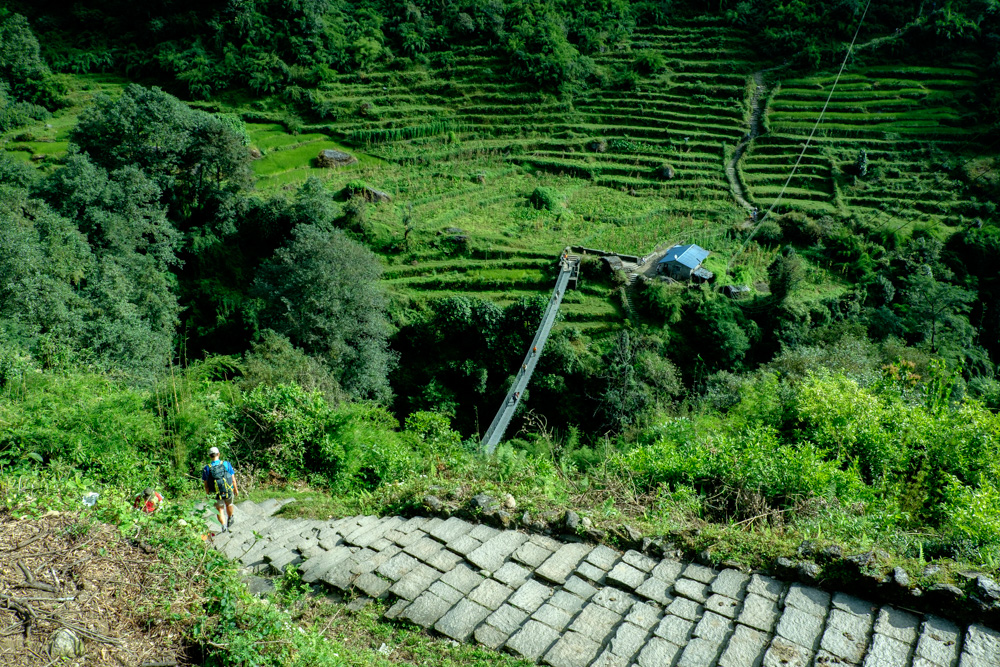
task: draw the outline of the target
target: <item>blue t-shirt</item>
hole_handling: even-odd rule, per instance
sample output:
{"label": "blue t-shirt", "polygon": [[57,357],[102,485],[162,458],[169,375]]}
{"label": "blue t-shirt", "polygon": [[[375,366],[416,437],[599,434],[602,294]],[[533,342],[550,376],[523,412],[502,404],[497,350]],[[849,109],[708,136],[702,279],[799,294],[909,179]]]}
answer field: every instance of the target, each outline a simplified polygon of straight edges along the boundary
{"label": "blue t-shirt", "polygon": [[211,474],[209,469],[211,465],[216,465],[220,464],[225,466],[225,470],[230,476],[235,474],[234,470],[231,465],[228,461],[223,461],[219,462],[214,462],[209,464],[204,467],[202,474],[202,481],[211,481],[212,479]]}

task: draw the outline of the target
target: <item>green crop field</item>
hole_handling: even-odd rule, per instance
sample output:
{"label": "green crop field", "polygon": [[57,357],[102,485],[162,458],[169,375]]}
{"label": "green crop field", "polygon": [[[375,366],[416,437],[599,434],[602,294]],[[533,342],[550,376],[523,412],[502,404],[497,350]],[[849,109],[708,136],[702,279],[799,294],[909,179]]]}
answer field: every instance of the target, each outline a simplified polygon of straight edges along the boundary
{"label": "green crop field", "polygon": [[[408,70],[335,75],[312,92],[320,117],[303,123],[280,101],[235,94],[207,105],[213,110],[241,112],[259,157],[252,165],[262,195],[294,190],[309,177],[322,178],[333,193],[358,180],[390,194],[392,201],[365,205],[359,229],[386,260],[386,288],[399,303],[415,305],[454,294],[469,294],[503,303],[551,290],[553,258],[568,244],[642,255],[674,243],[697,242],[712,251],[711,268],[733,274],[726,282],[758,283],[765,277],[770,248],[744,247],[746,213],[734,201],[723,169],[734,147],[748,132],[753,71],[764,66],[747,46],[748,36],[731,26],[703,19],[660,28],[637,28],[628,48],[596,55],[597,65],[610,71],[630,64],[640,52],[660,52],[667,68],[620,85],[596,86],[577,96],[552,94],[506,79],[500,59],[476,47],[457,50],[449,61]],[[957,182],[932,165],[960,157],[978,132],[959,102],[976,81],[973,66],[931,67],[886,64],[846,70],[809,149],[780,201],[780,211],[797,210],[814,216],[858,214],[906,232],[910,222],[954,228],[970,211]],[[829,93],[835,75],[826,71],[807,76],[776,73],[767,102],[764,133],[753,141],[737,168],[752,203],[767,207],[776,199]],[[125,82],[110,76],[65,76],[71,105],[47,121],[4,137],[4,151],[45,168],[66,153],[69,128],[96,92],[115,94]],[[563,324],[594,334],[615,330],[625,317],[618,290],[601,286],[565,303]],[[359,162],[331,170],[316,166],[318,152],[329,148],[351,152]],[[543,186],[561,199],[550,211],[532,207],[531,194]],[[849,169],[863,148],[871,161],[867,178],[852,178]],[[814,283],[834,280],[816,268]]]}
{"label": "green crop field", "polygon": [[[964,153],[976,150],[975,141],[981,131],[972,120],[972,109],[961,108],[960,101],[969,98],[977,75],[972,65],[943,68],[899,64],[848,69],[840,79],[819,129],[782,199],[781,207],[815,214],[846,215],[856,214],[906,232],[908,223],[955,228],[972,211],[969,200],[960,195],[960,184],[952,180],[941,166],[953,158],[960,165]],[[752,199],[762,206],[769,206],[778,195],[829,95],[835,76],[828,74],[782,79],[767,108],[769,132],[757,140],[742,162]],[[868,176],[857,179],[850,169],[863,149],[870,160]]]}

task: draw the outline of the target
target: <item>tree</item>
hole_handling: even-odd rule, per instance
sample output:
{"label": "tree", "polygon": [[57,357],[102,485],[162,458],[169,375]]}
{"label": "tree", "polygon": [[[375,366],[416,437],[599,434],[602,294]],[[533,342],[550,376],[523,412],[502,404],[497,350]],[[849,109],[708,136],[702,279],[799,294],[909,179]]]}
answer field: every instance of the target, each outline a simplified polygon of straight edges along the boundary
{"label": "tree", "polygon": [[13,99],[50,108],[58,107],[61,101],[59,87],[52,81],[50,69],[41,57],[39,44],[31,30],[26,18],[19,14],[13,14],[4,18],[0,12],[0,80],[8,83]]}
{"label": "tree", "polygon": [[801,282],[803,278],[802,260],[789,245],[780,253],[768,268],[769,282],[771,293],[778,303],[783,302]]}
{"label": "tree", "polygon": [[918,333],[929,343],[931,353],[937,353],[944,337],[958,337],[960,347],[965,348],[971,343],[971,329],[965,314],[974,298],[973,293],[948,283],[937,281],[927,266],[905,282],[905,316],[911,332]]}
{"label": "tree", "polygon": [[612,349],[605,357],[606,369],[601,377],[604,386],[599,405],[599,410],[608,426],[618,431],[634,422],[637,416],[650,402],[650,396],[648,388],[639,378],[637,370],[637,354],[636,347],[628,331],[624,331],[617,338]]}
{"label": "tree", "polygon": [[231,218],[232,196],[252,183],[245,137],[232,121],[190,108],[158,88],[146,88],[132,83],[116,99],[99,94],[70,133],[70,140],[79,152],[86,154],[94,164],[110,172],[129,167],[138,168],[160,188],[162,202],[168,206],[170,217],[181,231],[220,238],[234,231]]}
{"label": "tree", "polygon": [[263,266],[254,286],[254,292],[265,304],[260,323],[285,336],[297,347],[324,360],[344,390],[356,397],[387,401],[390,395],[387,375],[395,361],[395,355],[389,350],[387,341],[390,329],[385,312],[385,299],[377,284],[382,270],[375,255],[351,239],[341,230],[320,224],[300,224],[293,232],[292,239]]}

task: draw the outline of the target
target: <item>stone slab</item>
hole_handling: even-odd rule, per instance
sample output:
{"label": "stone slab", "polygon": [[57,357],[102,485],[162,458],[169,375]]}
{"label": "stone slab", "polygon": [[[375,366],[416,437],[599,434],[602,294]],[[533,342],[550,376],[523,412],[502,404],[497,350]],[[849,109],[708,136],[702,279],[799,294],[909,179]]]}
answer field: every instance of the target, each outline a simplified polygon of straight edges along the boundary
{"label": "stone slab", "polygon": [[615,654],[623,657],[630,658],[639,652],[645,643],[649,633],[648,630],[628,622],[623,622],[617,629],[609,644],[610,651]]}
{"label": "stone slab", "polygon": [[372,598],[379,598],[386,594],[392,585],[391,581],[380,577],[372,572],[368,572],[359,576],[354,585]]}
{"label": "stone slab", "polygon": [[506,585],[516,588],[525,582],[531,575],[531,571],[513,562],[507,562],[493,573],[493,578]]}
{"label": "stone slab", "polygon": [[420,626],[426,628],[431,627],[452,608],[452,604],[429,592],[426,592],[410,603],[398,616],[407,619]]}
{"label": "stone slab", "polygon": [[571,544],[563,545],[535,570],[535,575],[557,584],[563,584],[577,566],[591,551],[591,547],[583,544]]}
{"label": "stone slab", "polygon": [[611,632],[622,620],[622,616],[594,603],[588,603],[570,625],[570,629],[582,633],[596,641],[603,642]]}
{"label": "stone slab", "polygon": [[527,536],[517,531],[504,531],[499,533],[468,554],[467,559],[476,566],[489,572],[494,572],[502,566],[510,555],[527,540]]}
{"label": "stone slab", "polygon": [[553,589],[534,580],[527,580],[511,597],[508,601],[512,605],[521,609],[530,614],[539,608],[553,593]]}
{"label": "stone slab", "polygon": [[477,643],[494,650],[499,650],[510,636],[510,633],[506,633],[492,625],[485,623],[478,626],[474,632],[474,638]]}
{"label": "stone slab", "polygon": [[747,588],[747,592],[754,594],[776,601],[780,599],[784,591],[784,583],[780,581],[764,575],[753,574]]}
{"label": "stone slab", "polygon": [[504,604],[486,619],[487,623],[504,632],[509,636],[518,630],[524,623],[528,617],[527,613],[509,604]]}
{"label": "stone slab", "polygon": [[582,598],[563,589],[564,590],[557,590],[549,600],[550,604],[565,611],[570,615],[574,615],[581,610],[585,602]]}
{"label": "stone slab", "polygon": [[552,551],[537,544],[531,539],[520,546],[512,555],[512,559],[529,567],[534,568],[538,567],[554,553]]}
{"label": "stone slab", "polygon": [[863,667],[909,667],[910,661],[911,647],[907,644],[885,635],[875,633],[864,659]]}
{"label": "stone slab", "polygon": [[691,636],[695,626],[695,621],[670,614],[666,614],[654,630],[654,634],[667,640],[674,644],[681,646],[685,645]]}
{"label": "stone slab", "polygon": [[686,598],[675,598],[667,608],[668,613],[693,621],[700,618],[703,608],[698,603]]}
{"label": "stone slab", "polygon": [[459,537],[447,543],[447,548],[463,556],[467,556],[481,546],[483,543],[466,534]]}
{"label": "stone slab", "polygon": [[464,594],[468,594],[482,582],[484,578],[465,563],[458,565],[454,568],[440,577],[441,581],[449,585]]}
{"label": "stone slab", "polygon": [[835,593],[832,599],[833,607],[842,611],[873,620],[879,607],[867,601],[844,593]]}
{"label": "stone slab", "polygon": [[530,616],[534,620],[542,622],[556,630],[562,632],[569,625],[572,620],[572,614],[564,610],[549,603],[545,603]]}
{"label": "stone slab", "polygon": [[426,561],[445,548],[441,543],[428,536],[425,535],[414,542],[405,547],[403,551],[422,561]]}
{"label": "stone slab", "polygon": [[398,553],[376,569],[377,573],[394,581],[397,581],[419,564],[419,561],[407,554],[403,553]]}
{"label": "stone slab", "polygon": [[772,632],[778,620],[779,612],[777,604],[774,600],[752,593],[746,596],[743,607],[738,618],[740,623],[767,633]]}
{"label": "stone slab", "polygon": [[965,635],[961,660],[969,661],[966,655],[988,665],[1000,665],[1000,633],[982,625],[975,624],[969,626]]}
{"label": "stone slab", "polygon": [[777,635],[772,641],[763,659],[762,667],[810,667],[813,663],[813,652]]}
{"label": "stone slab", "polygon": [[660,610],[652,605],[644,602],[637,601],[632,606],[625,620],[646,630],[650,629],[658,623],[660,619]]}
{"label": "stone slab", "polygon": [[717,573],[711,568],[693,563],[690,563],[685,566],[683,573],[684,577],[698,581],[705,584],[711,584]]}
{"label": "stone slab", "polygon": [[585,667],[593,661],[602,646],[579,632],[568,632],[561,637],[544,656],[543,662],[553,667]]}
{"label": "stone slab", "polygon": [[465,642],[472,634],[476,627],[490,615],[490,610],[468,599],[463,599],[434,624],[434,630],[459,642]]}
{"label": "stone slab", "polygon": [[769,643],[768,635],[757,630],[739,624],[728,642],[718,662],[718,667],[759,667]]}
{"label": "stone slab", "polygon": [[718,657],[722,648],[721,643],[715,642],[705,639],[696,637],[689,642],[684,648],[676,667],[716,667]]}
{"label": "stone slab", "polygon": [[456,517],[451,517],[432,529],[428,534],[432,537],[442,542],[447,543],[461,536],[469,533],[474,527],[474,525]]}
{"label": "stone slab", "polygon": [[734,599],[718,594],[712,594],[708,599],[705,604],[706,609],[732,619],[735,619],[742,603],[738,600]]}
{"label": "stone slab", "polygon": [[447,549],[442,549],[426,559],[425,563],[442,572],[448,572],[460,563],[464,561],[463,557]]}
{"label": "stone slab", "polygon": [[646,644],[640,653],[636,664],[640,667],[661,667],[673,665],[676,656],[681,651],[680,647],[666,640],[659,637],[653,637]]}
{"label": "stone slab", "polygon": [[506,648],[518,656],[530,661],[536,661],[560,638],[560,633],[552,628],[538,621],[529,620],[521,629],[507,640]]}
{"label": "stone slab", "polygon": [[871,625],[869,619],[844,611],[839,607],[833,609],[830,614],[827,625],[820,644],[821,649],[851,664],[859,664],[863,658],[868,642],[868,635]]}
{"label": "stone slab", "polygon": [[583,561],[577,568],[576,573],[580,576],[588,580],[599,584],[605,582],[608,572],[600,568],[587,561]]}
{"label": "stone slab", "polygon": [[624,562],[619,562],[607,575],[607,582],[630,590],[636,590],[647,577],[646,573]]}
{"label": "stone slab", "polygon": [[685,577],[681,577],[674,583],[673,592],[675,596],[679,595],[703,604],[708,600],[708,587],[705,583]]}
{"label": "stone slab", "polygon": [[481,584],[471,591],[468,595],[468,599],[488,609],[492,612],[498,609],[513,593],[513,589],[493,579],[485,579]]}
{"label": "stone slab", "polygon": [[565,590],[579,597],[584,600],[590,600],[599,590],[576,575],[569,577],[564,585]]}
{"label": "stone slab", "polygon": [[675,581],[681,576],[684,566],[681,562],[670,559],[665,559],[660,561],[650,574],[655,577],[663,581],[672,586]]}
{"label": "stone slab", "polygon": [[673,598],[670,594],[672,584],[664,581],[655,576],[651,576],[644,581],[635,591],[638,595],[645,598],[659,603],[663,605],[670,603]]}
{"label": "stone slab", "polygon": [[621,556],[620,553],[604,545],[597,545],[588,555],[586,559],[587,562],[605,571],[609,571],[615,564]]}
{"label": "stone slab", "polygon": [[463,593],[455,589],[442,581],[438,580],[431,584],[428,591],[444,600],[452,604],[455,604],[464,597]]}
{"label": "stone slab", "polygon": [[404,575],[390,587],[389,592],[404,599],[414,600],[442,576],[440,572],[422,563],[418,563],[415,567]]}
{"label": "stone slab", "polygon": [[936,616],[929,616],[924,621],[921,628],[921,634],[916,649],[916,656],[941,667],[953,667],[958,657],[961,632],[958,626],[951,622]]}
{"label": "stone slab", "polygon": [[630,550],[623,553],[622,560],[633,567],[646,573],[650,573],[657,564],[657,561],[635,550]]}
{"label": "stone slab", "polygon": [[750,576],[738,570],[732,569],[725,569],[720,572],[712,582],[710,589],[712,594],[718,594],[733,599],[741,599],[745,593],[748,584],[750,580]]}
{"label": "stone slab", "polygon": [[794,607],[786,607],[778,623],[776,631],[778,635],[811,651],[817,650],[824,630],[824,619]]}
{"label": "stone slab", "polygon": [[880,609],[874,628],[874,633],[887,636],[908,645],[916,642],[920,626],[920,620],[916,615],[887,606]]}
{"label": "stone slab", "polygon": [[693,633],[694,636],[721,644],[735,628],[733,621],[729,618],[707,610],[698,622]]}
{"label": "stone slab", "polygon": [[620,615],[625,615],[637,600],[637,598],[619,589],[609,586],[601,589],[593,596],[592,601]]}
{"label": "stone slab", "polygon": [[830,594],[818,589],[794,583],[789,588],[784,600],[784,605],[793,607],[804,612],[820,618],[825,618],[831,603],[831,598]]}

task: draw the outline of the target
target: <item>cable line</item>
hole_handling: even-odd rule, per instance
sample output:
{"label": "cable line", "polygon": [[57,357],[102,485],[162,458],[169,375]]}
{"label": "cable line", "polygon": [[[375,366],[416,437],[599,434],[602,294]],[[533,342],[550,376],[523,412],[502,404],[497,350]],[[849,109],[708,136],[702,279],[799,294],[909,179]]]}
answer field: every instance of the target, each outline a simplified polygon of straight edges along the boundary
{"label": "cable line", "polygon": [[727,263],[726,272],[728,274],[733,263],[738,256],[742,254],[759,229],[764,220],[770,215],[782,197],[796,172],[823,118],[851,54],[866,16],[871,0],[867,0],[863,13],[848,49],[823,108],[794,166],[777,197],[772,202],[769,208],[759,219],[757,224],[740,248]]}

